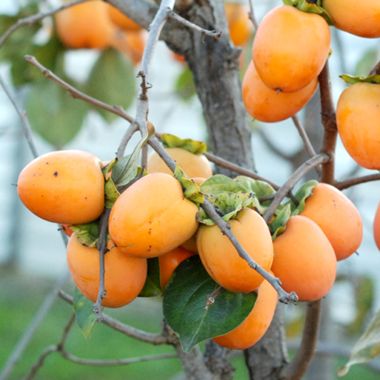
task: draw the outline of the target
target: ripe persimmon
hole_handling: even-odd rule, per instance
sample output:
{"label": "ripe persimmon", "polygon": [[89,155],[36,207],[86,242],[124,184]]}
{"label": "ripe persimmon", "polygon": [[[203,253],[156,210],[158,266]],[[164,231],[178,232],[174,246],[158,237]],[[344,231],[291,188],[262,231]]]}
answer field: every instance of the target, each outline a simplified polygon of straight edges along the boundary
{"label": "ripe persimmon", "polygon": [[373,230],[375,242],[379,250],[380,250],[380,203],[379,203],[375,217],[373,226]]}
{"label": "ripe persimmon", "polygon": [[379,105],[380,93],[380,85],[369,83],[356,83],[344,90],[340,96],[337,107],[337,125],[339,134],[347,151],[354,160],[360,165],[369,169],[380,169],[380,126],[378,121],[380,118],[380,109]]}
{"label": "ripe persimmon", "polygon": [[253,59],[258,73],[265,84],[269,87],[277,91],[289,92],[296,91],[310,84],[322,70],[330,50],[330,33],[328,24],[322,17],[316,14],[303,12],[291,6],[286,5],[275,8],[265,16],[257,31],[253,45]]}
{"label": "ripe persimmon", "polygon": [[[103,306],[115,308],[123,306],[133,301],[138,295],[144,286],[147,274],[147,260],[126,255],[113,245],[105,255],[105,286],[106,294],[102,302]],[[79,242],[74,233],[70,238],[67,248],[67,259],[70,272],[74,282],[83,295],[95,303],[97,298],[99,286],[99,251],[95,248],[86,247]]]}
{"label": "ripe persimmon", "polygon": [[286,226],[286,230],[279,236],[275,240],[273,244],[274,248],[274,258],[271,270],[281,280],[283,288],[289,292],[293,291],[296,292],[300,301],[312,301],[317,300],[325,296],[333,286],[335,280],[337,263],[334,251],[329,241],[317,224],[310,219],[304,216],[297,215],[290,218]]}
{"label": "ripe persimmon", "polygon": [[299,214],[309,218],[318,224],[330,242],[335,252],[337,260],[341,260],[345,259],[354,253],[359,247],[361,243],[363,234],[363,229],[362,220],[359,212],[353,203],[340,191],[331,185],[323,183],[319,183],[313,190],[312,195],[306,200],[304,210]]}
{"label": "ripe persimmon", "polygon": [[166,253],[179,246],[194,234],[198,225],[196,218],[197,209],[196,205],[185,198],[180,184],[174,177],[164,173],[153,173],[145,176],[137,181],[123,192],[116,201],[112,208],[109,221],[109,231],[111,238],[122,251],[128,254],[143,257],[155,257]]}
{"label": "ripe persimmon", "polygon": [[113,34],[110,43],[110,45],[124,54],[136,65],[141,61],[143,54],[145,46],[145,31],[134,31],[126,32],[119,30]]}
{"label": "ripe persimmon", "polygon": [[108,10],[108,4],[99,0],[95,0],[73,6],[59,12],[55,15],[55,19],[58,36],[67,47],[74,48],[83,48],[102,49],[108,47],[116,28],[112,23],[109,17]]}
{"label": "ripe persimmon", "polygon": [[217,344],[230,349],[238,349],[242,350],[250,347],[257,343],[263,336],[266,332],[270,325],[274,315],[278,301],[278,295],[274,288],[265,280],[264,280],[258,289],[257,298],[255,303],[251,311],[245,320],[237,327],[226,334],[213,339]]}
{"label": "ripe persimmon", "polygon": [[92,154],[77,150],[64,150],[51,152],[36,158],[23,168],[19,176],[17,186],[18,195],[26,207],[32,212],[43,219],[60,224],[81,224],[90,222],[98,218],[104,209],[104,179],[100,165],[100,160]]}
{"label": "ripe persimmon", "polygon": [[158,257],[159,263],[160,285],[163,290],[169,281],[175,270],[180,263],[185,260],[194,255],[195,254],[181,247],[178,247],[163,255]]}
{"label": "ripe persimmon", "polygon": [[345,31],[362,37],[373,38],[380,37],[380,2],[377,0],[363,0],[359,1],[355,0],[324,0],[323,5],[332,20],[333,24],[338,28]]}
{"label": "ripe persimmon", "polygon": [[[263,282],[263,277],[250,267],[246,261],[240,257],[233,245],[217,226],[201,226],[197,234],[197,246],[200,258],[205,268],[209,274],[219,285],[228,290],[236,292],[250,292],[256,289]],[[270,269],[273,259],[273,246],[270,232],[263,218],[255,211],[251,209],[244,209],[237,216],[236,220],[230,220],[231,231],[252,259],[266,270]]]}
{"label": "ripe persimmon", "polygon": [[[166,148],[166,150],[170,156],[174,159],[179,167],[184,171],[187,176],[192,177],[198,177],[207,178],[212,175],[212,168],[210,163],[204,155],[200,154],[194,154],[184,149],[180,148]],[[172,172],[169,168],[156,152],[150,156],[148,160],[147,169],[149,173],[161,172],[163,173],[172,174]]]}
{"label": "ripe persimmon", "polygon": [[252,34],[252,24],[249,18],[248,14],[249,10],[247,6],[239,3],[226,3],[225,6],[226,20],[227,20],[230,37],[234,45],[239,46],[244,46],[248,41]]}
{"label": "ripe persimmon", "polygon": [[297,91],[287,93],[273,90],[265,85],[258,74],[253,63],[251,61],[244,76],[242,87],[242,96],[247,112],[254,118],[260,121],[267,122],[277,122],[288,118],[300,111],[311,98],[316,90],[318,82],[316,78],[309,84],[303,88]]}
{"label": "ripe persimmon", "polygon": [[108,8],[109,16],[111,20],[114,24],[120,28],[125,30],[126,31],[137,31],[142,29],[142,27],[134,21],[128,17],[116,8],[110,5]]}

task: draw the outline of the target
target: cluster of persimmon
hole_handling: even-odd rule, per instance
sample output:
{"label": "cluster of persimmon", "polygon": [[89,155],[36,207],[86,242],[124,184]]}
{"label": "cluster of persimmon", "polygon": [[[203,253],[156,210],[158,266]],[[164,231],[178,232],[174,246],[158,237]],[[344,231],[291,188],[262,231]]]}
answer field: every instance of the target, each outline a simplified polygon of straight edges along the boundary
{"label": "cluster of persimmon", "polygon": [[[156,152],[148,160],[147,173],[121,192],[111,207],[108,225],[108,244],[105,256],[105,283],[106,293],[101,305],[108,307],[118,307],[128,304],[139,295],[147,279],[147,260],[158,257],[161,286],[164,290],[177,266],[192,255],[198,254],[204,267],[212,279],[222,287],[230,291],[243,293],[258,292],[257,300],[251,312],[241,325],[224,335],[214,338],[217,343],[226,347],[242,349],[253,345],[261,338],[270,324],[276,308],[278,297],[273,287],[241,258],[233,245],[217,226],[209,223],[202,224],[198,206],[184,196],[183,187]],[[280,233],[273,234],[262,216],[263,207],[251,206],[241,209],[229,222],[231,230],[250,257],[267,271],[271,272],[280,279],[285,290],[296,292],[300,301],[311,301],[323,298],[329,291],[335,282],[337,261],[345,259],[357,250],[362,240],[362,220],[354,204],[341,192],[328,184],[317,184],[303,203],[283,225]],[[97,299],[100,276],[99,252],[95,245],[86,246],[77,232],[79,226],[98,221],[105,209],[105,166],[98,158],[87,152],[73,150],[50,152],[30,162],[20,173],[17,186],[19,197],[29,210],[43,219],[63,225],[69,230],[75,231],[70,237],[67,249],[68,265],[75,284],[84,295],[93,302]],[[166,151],[209,200],[214,198],[205,189],[210,181],[216,180],[210,163],[204,155],[191,152],[181,147],[167,147]]]}
{"label": "cluster of persimmon", "polygon": [[145,34],[141,27],[114,7],[100,0],[94,0],[70,7],[56,14],[55,19],[57,33],[60,39],[67,47],[77,49],[103,49],[111,47],[115,48],[124,53],[136,64],[141,60],[145,44]]}

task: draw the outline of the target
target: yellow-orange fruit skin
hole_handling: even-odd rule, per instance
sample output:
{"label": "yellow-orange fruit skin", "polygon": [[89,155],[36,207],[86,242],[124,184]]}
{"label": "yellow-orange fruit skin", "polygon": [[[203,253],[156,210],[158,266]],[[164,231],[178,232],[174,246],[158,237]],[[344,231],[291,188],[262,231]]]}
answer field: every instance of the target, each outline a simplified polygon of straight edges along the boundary
{"label": "yellow-orange fruit skin", "polygon": [[[167,153],[175,160],[177,165],[190,177],[200,177],[207,178],[212,175],[212,170],[211,165],[207,158],[203,155],[197,155],[190,152],[184,149],[178,148],[166,148]],[[147,169],[149,173],[154,173],[159,172],[163,173],[172,174],[172,172],[156,152],[149,157],[148,162]]]}
{"label": "yellow-orange fruit skin", "polygon": [[196,219],[197,207],[184,197],[181,186],[175,178],[167,174],[161,173],[151,173],[136,182],[121,194],[113,206],[110,214],[109,225],[109,231],[111,238],[120,249],[127,254],[143,257],[156,257],[166,253],[179,246],[194,234],[198,225]]}
{"label": "yellow-orange fruit skin", "polygon": [[373,230],[375,242],[379,250],[380,250],[380,203],[379,203],[375,217],[373,226]]}
{"label": "yellow-orange fruit skin", "polygon": [[[102,302],[103,306],[114,308],[126,305],[134,300],[138,295],[142,289],[145,283],[147,274],[147,260],[128,256],[123,253],[117,248],[113,247],[105,254],[105,283],[106,295]],[[74,282],[83,295],[93,302],[95,302],[97,298],[99,283],[99,251],[95,248],[91,248],[81,245],[74,233],[70,238],[67,248],[67,260],[70,272]]]}
{"label": "yellow-orange fruit skin", "polygon": [[339,99],[337,107],[337,126],[340,137],[347,151],[354,160],[360,165],[366,168],[380,170],[380,126],[379,122],[380,118],[380,85],[368,83],[357,83],[344,90]]}
{"label": "yellow-orange fruit skin", "polygon": [[119,27],[127,31],[137,31],[142,29],[141,26],[125,15],[120,11],[116,8],[112,6],[108,7],[109,16],[112,22]]}
{"label": "yellow-orange fruit skin", "polygon": [[338,28],[361,37],[374,38],[380,37],[380,2],[377,0],[323,0],[323,6],[326,10],[331,18],[334,25]]}
{"label": "yellow-orange fruit skin", "polygon": [[293,291],[297,293],[300,301],[315,301],[325,296],[333,286],[336,276],[336,267],[337,263],[333,248],[325,235],[317,224],[308,218],[298,215],[290,218],[287,224],[285,232],[274,240],[274,260],[271,268],[275,276],[279,277],[282,283],[282,287],[289,292]]}
{"label": "yellow-orange fruit skin", "polygon": [[110,19],[108,13],[108,5],[102,1],[95,0],[74,6],[57,13],[55,17],[57,32],[60,39],[67,47],[74,48],[85,48],[102,49],[108,47],[111,39],[115,31],[115,28]]}
{"label": "yellow-orange fruit skin", "polygon": [[313,79],[312,82],[300,90],[292,92],[282,92],[276,91],[266,86],[259,76],[252,61],[251,61],[243,78],[242,89],[242,96],[247,112],[254,118],[260,121],[267,122],[276,122],[287,119],[295,114],[302,109],[311,98],[315,92],[317,87],[317,78]]}
{"label": "yellow-orange fruit skin", "polygon": [[235,3],[225,3],[225,9],[226,17],[228,25],[230,37],[232,41],[235,46],[244,46],[248,41],[251,36],[253,31],[251,22],[248,16],[249,9],[245,6],[241,4]]}
{"label": "yellow-orange fruit skin", "polygon": [[145,46],[145,31],[136,31],[124,32],[120,30],[113,34],[110,43],[110,45],[121,52],[126,56],[136,65],[141,61],[143,54]]}
{"label": "yellow-orange fruit skin", "polygon": [[178,247],[173,250],[163,255],[158,258],[159,262],[160,285],[163,290],[169,281],[175,270],[183,261],[194,255],[194,254],[181,247]]}
{"label": "yellow-orange fruit skin", "polygon": [[18,195],[27,208],[42,219],[61,224],[80,224],[89,222],[98,218],[104,209],[104,178],[101,171],[99,159],[87,152],[74,150],[53,151],[37,158],[24,167],[19,176],[17,186]]}
{"label": "yellow-orange fruit skin", "polygon": [[253,46],[253,60],[259,75],[265,84],[274,90],[288,92],[296,91],[306,86],[319,75],[327,59],[330,48],[330,31],[327,23],[321,16],[310,13],[302,12],[291,6],[280,6],[269,12],[264,18],[257,31]]}
{"label": "yellow-orange fruit skin", "polygon": [[304,210],[299,214],[307,217],[317,223],[329,240],[335,252],[337,260],[342,260],[347,258],[359,249],[363,235],[363,228],[361,216],[358,210],[352,202],[340,191],[331,185],[320,183],[314,188],[311,196],[306,200]]}
{"label": "yellow-orange fruit skin", "polygon": [[269,327],[274,315],[278,301],[278,297],[277,293],[271,285],[265,280],[264,280],[258,289],[258,293],[256,301],[251,311],[245,320],[237,327],[223,336],[220,336],[213,339],[217,344],[230,349],[238,349],[242,350],[253,346],[261,339]]}
{"label": "yellow-orange fruit skin", "polygon": [[[256,289],[263,282],[263,277],[250,267],[246,261],[240,257],[238,253],[229,240],[220,230],[217,226],[201,226],[197,234],[197,244],[199,255],[204,266],[208,273],[219,285],[228,290],[236,292],[250,292]],[[250,209],[245,209],[238,214],[237,219],[230,221],[231,231],[253,260],[267,270],[271,268],[273,257],[273,246],[271,236],[268,228],[264,220],[258,213]]]}

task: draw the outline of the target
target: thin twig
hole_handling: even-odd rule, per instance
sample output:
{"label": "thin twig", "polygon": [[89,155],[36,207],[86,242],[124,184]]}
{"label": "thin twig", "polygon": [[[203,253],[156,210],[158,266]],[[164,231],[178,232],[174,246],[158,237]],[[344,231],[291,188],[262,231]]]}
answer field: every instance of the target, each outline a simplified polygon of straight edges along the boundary
{"label": "thin twig", "polygon": [[212,30],[208,30],[201,27],[191,22],[179,15],[175,12],[174,11],[170,11],[169,13],[169,17],[174,20],[187,27],[194,30],[216,39],[221,38],[219,37],[223,34],[222,33],[221,31]]}
{"label": "thin twig", "polygon": [[0,49],[3,45],[12,34],[22,26],[29,26],[35,23],[40,21],[45,18],[51,16],[56,13],[63,10],[68,8],[90,0],[75,0],[66,3],[50,10],[45,12],[42,12],[28,16],[24,18],[19,19],[13,24],[1,35],[0,40]]}
{"label": "thin twig", "polygon": [[271,204],[266,211],[264,215],[264,220],[268,223],[271,218],[274,214],[277,208],[289,192],[304,175],[311,170],[317,166],[328,161],[331,158],[326,154],[322,153],[317,155],[316,155],[305,162],[293,173],[285,183],[277,192]]}
{"label": "thin twig", "polygon": [[34,66],[41,71],[44,76],[48,79],[56,83],[65,90],[75,99],[79,99],[84,101],[98,108],[100,108],[117,115],[128,121],[129,123],[133,123],[134,119],[123,110],[122,107],[114,105],[110,105],[88,95],[82,92],[71,85],[59,77],[40,63],[35,57],[26,54],[25,59],[26,61]]}
{"label": "thin twig", "polygon": [[68,278],[68,274],[66,273],[57,280],[52,289],[46,296],[31,322],[18,342],[12,353],[5,364],[0,375],[0,380],[6,380],[21,357],[34,335],[37,329],[43,321],[49,311],[53,305],[55,301],[59,291],[66,282]]}
{"label": "thin twig", "polygon": [[46,358],[52,354],[53,353],[58,351],[58,346],[56,345],[51,345],[46,348],[38,358],[37,360],[31,368],[27,375],[24,378],[24,380],[33,380],[35,377],[40,368],[44,365]]}
{"label": "thin twig", "polygon": [[15,109],[21,121],[22,130],[27,143],[32,154],[35,159],[38,155],[37,149],[33,140],[31,126],[29,120],[26,115],[26,112],[19,107],[16,100],[2,78],[0,76],[0,85]]}
{"label": "thin twig", "polygon": [[312,144],[305,130],[296,115],[292,116],[292,120],[304,144],[305,149],[309,156],[312,157],[316,155],[316,153]]}
{"label": "thin twig", "polygon": [[376,174],[362,176],[360,177],[348,179],[343,181],[339,181],[334,184],[338,189],[343,190],[357,185],[374,181],[379,181],[380,179],[380,173],[376,173]]}
{"label": "thin twig", "polygon": [[105,275],[105,255],[107,251],[108,227],[108,222],[111,209],[106,208],[101,217],[100,222],[100,230],[99,239],[97,244],[97,248],[99,252],[99,285],[97,299],[94,305],[94,313],[99,317],[101,316],[102,308],[102,299],[106,296]]}
{"label": "thin twig", "polygon": [[62,357],[70,361],[80,365],[93,366],[99,367],[124,366],[136,363],[138,363],[159,360],[179,358],[176,354],[170,353],[158,354],[131,358],[115,359],[106,360],[98,359],[88,359],[79,357],[71,353],[66,351],[61,352]]}
{"label": "thin twig", "polygon": [[222,158],[209,152],[205,152],[204,154],[208,159],[210,161],[221,167],[225,168],[236,173],[246,176],[253,179],[261,180],[266,182],[270,185],[276,190],[280,187],[279,186],[267,179],[259,175],[248,169],[240,167],[240,166]]}
{"label": "thin twig", "polygon": [[137,130],[138,132],[138,128],[136,124],[131,124],[123,136],[121,141],[117,150],[116,156],[119,160],[120,159],[122,158],[128,144],[131,139],[135,133]]}
{"label": "thin twig", "polygon": [[258,23],[255,16],[254,8],[253,4],[253,0],[250,0],[248,1],[249,5],[249,18],[251,21],[253,25],[255,32],[257,31],[258,27]]}
{"label": "thin twig", "polygon": [[[138,340],[155,345],[159,345],[171,343],[170,342],[167,337],[163,336],[159,334],[149,333],[142,330],[137,329],[131,326],[124,324],[117,320],[103,313],[100,321],[99,322],[111,328],[124,334],[125,335]],[[73,304],[73,297],[69,295],[61,290],[59,293],[59,297],[69,304]]]}
{"label": "thin twig", "polygon": [[[247,252],[238,241],[231,231],[230,226],[216,211],[212,204],[206,199],[201,205],[202,208],[206,213],[229,239],[238,253],[240,257],[244,259],[252,269],[256,270],[259,274],[271,284],[278,293],[280,301],[285,303],[296,302],[298,298],[294,292],[290,293],[286,292],[281,286],[280,280],[266,271],[251,258]],[[156,136],[151,136],[149,143],[152,147],[164,161],[169,168],[174,172],[176,166],[175,162],[166,151]]]}

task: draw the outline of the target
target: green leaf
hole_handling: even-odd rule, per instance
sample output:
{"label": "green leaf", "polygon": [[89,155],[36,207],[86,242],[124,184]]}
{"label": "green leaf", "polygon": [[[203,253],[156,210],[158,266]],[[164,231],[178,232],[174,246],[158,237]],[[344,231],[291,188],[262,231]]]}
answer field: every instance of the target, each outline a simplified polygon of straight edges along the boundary
{"label": "green leaf", "polygon": [[279,235],[285,231],[287,222],[291,216],[291,205],[292,204],[288,203],[278,207],[278,208],[273,219],[269,225],[271,231],[272,237],[274,241]]}
{"label": "green leaf", "polygon": [[184,196],[189,200],[198,205],[202,204],[204,201],[204,196],[201,191],[199,185],[193,180],[187,177],[183,171],[177,165],[173,174],[174,176],[180,183],[184,192]]}
{"label": "green leaf", "polygon": [[27,95],[26,100],[26,110],[33,129],[36,132],[45,140],[58,149],[63,147],[73,139],[81,129],[87,110],[83,103],[73,99],[63,90],[55,84],[49,81],[42,79],[33,85]]}
{"label": "green leaf", "polygon": [[356,65],[355,72],[356,75],[360,76],[364,76],[368,74],[378,61],[378,53],[377,49],[373,48],[366,50],[359,60]]}
{"label": "green leaf", "polygon": [[194,140],[187,138],[188,139],[183,139],[177,136],[170,134],[161,134],[160,138],[165,147],[170,148],[180,148],[188,151],[194,154],[202,154],[207,152],[207,144],[201,141]]}
{"label": "green leaf", "polygon": [[375,315],[364,333],[353,347],[349,360],[345,365],[345,366],[338,371],[338,376],[345,376],[353,365],[361,363],[365,363],[380,355],[380,310]]}
{"label": "green leaf", "polygon": [[380,84],[380,75],[376,74],[367,76],[355,76],[347,74],[342,74],[344,75],[340,75],[340,78],[344,80],[347,84],[366,83],[376,84]]}
{"label": "green leaf", "polygon": [[105,206],[107,209],[111,209],[113,205],[116,201],[120,194],[117,188],[117,187],[111,177],[105,182]]}
{"label": "green leaf", "polygon": [[202,183],[201,188],[202,193],[214,196],[221,193],[226,192],[247,192],[249,191],[245,182],[241,181],[236,181],[224,175],[217,174],[210,177]]}
{"label": "green leaf", "polygon": [[309,180],[300,187],[297,191],[294,197],[299,202],[296,206],[293,201],[292,206],[292,215],[297,215],[301,213],[304,209],[307,198],[311,196],[314,189],[318,184],[318,181],[314,180]]}
{"label": "green leaf", "polygon": [[98,242],[100,232],[99,221],[95,221],[87,224],[75,225],[70,226],[70,228],[74,231],[77,238],[79,242],[83,245],[90,247],[96,247],[97,242]]}
{"label": "green leaf", "polygon": [[91,334],[93,328],[96,322],[96,316],[93,311],[93,303],[81,294],[79,290],[75,288],[73,303],[73,308],[75,313],[76,321],[82,332],[85,338],[89,338]]}
{"label": "green leaf", "polygon": [[313,1],[313,2],[309,0],[283,0],[283,3],[286,5],[292,6],[303,12],[317,14],[324,18],[329,25],[333,25],[331,18],[328,13],[322,6],[322,1],[320,0]]}
{"label": "green leaf", "polygon": [[[121,106],[124,108],[128,108],[134,100],[136,92],[135,77],[134,69],[132,63],[124,57],[124,55],[114,49],[108,49],[103,51],[94,65],[91,71],[85,87],[85,92],[92,96],[109,104]],[[102,110],[96,110],[103,116],[106,121],[113,121],[117,116],[109,112]]]}
{"label": "green leaf", "polygon": [[265,181],[253,179],[245,176],[238,176],[233,180],[239,184],[239,185],[244,186],[245,190],[248,191],[255,193],[255,194],[259,199],[261,198],[268,197],[276,193],[275,189]]}
{"label": "green leaf", "polygon": [[198,256],[194,256],[184,261],[176,270],[164,293],[163,304],[164,316],[170,326],[178,335],[184,351],[187,352],[198,343],[210,338],[225,334],[233,329],[243,322],[253,307],[256,299],[256,293],[247,294],[230,292],[222,288],[211,279],[202,265]]}
{"label": "green leaf", "polygon": [[148,272],[146,281],[144,287],[140,293],[138,297],[149,297],[159,296],[163,293],[160,286],[160,281],[159,262],[158,258],[148,259]]}
{"label": "green leaf", "polygon": [[188,67],[184,67],[184,68],[177,78],[175,84],[174,92],[184,101],[188,101],[192,99],[196,92],[195,90],[195,86],[192,72]]}

